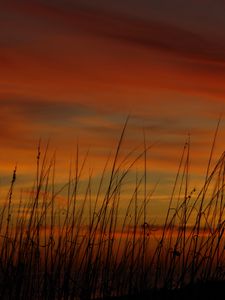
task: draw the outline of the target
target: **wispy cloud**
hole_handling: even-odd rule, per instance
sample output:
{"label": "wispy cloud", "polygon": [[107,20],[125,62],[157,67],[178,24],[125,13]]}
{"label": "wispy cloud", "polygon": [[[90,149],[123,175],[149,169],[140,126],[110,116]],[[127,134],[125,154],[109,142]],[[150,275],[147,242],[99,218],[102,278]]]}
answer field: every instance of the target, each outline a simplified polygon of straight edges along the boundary
{"label": "wispy cloud", "polygon": [[13,115],[19,115],[23,116],[23,118],[32,123],[45,123],[49,124],[60,125],[68,123],[77,117],[86,116],[90,116],[94,114],[93,109],[89,106],[85,105],[81,103],[59,101],[54,103],[45,101],[39,99],[23,98],[17,96],[11,97],[13,98],[2,99],[0,104],[1,110],[8,110]]}
{"label": "wispy cloud", "polygon": [[[39,32],[43,30],[45,23],[50,25],[48,30],[57,33],[78,34],[80,31],[98,35],[107,38],[112,38],[122,43],[128,43],[154,49],[183,57],[195,59],[202,61],[213,62],[225,62],[225,46],[222,41],[218,41],[215,37],[206,35],[204,36],[187,29],[182,28],[182,26],[174,25],[161,21],[149,20],[145,20],[127,15],[117,13],[114,11],[104,11],[98,8],[85,7],[84,5],[72,5],[66,1],[64,4],[46,2],[42,3],[35,1],[31,2],[27,0],[26,4],[21,5],[16,5],[9,7],[17,13],[19,19],[24,14],[34,17],[32,24]],[[18,38],[14,38],[14,42],[18,42]],[[56,25],[56,28],[51,27],[52,24]],[[42,26],[37,29],[37,24]],[[29,28],[25,31],[29,32]]]}

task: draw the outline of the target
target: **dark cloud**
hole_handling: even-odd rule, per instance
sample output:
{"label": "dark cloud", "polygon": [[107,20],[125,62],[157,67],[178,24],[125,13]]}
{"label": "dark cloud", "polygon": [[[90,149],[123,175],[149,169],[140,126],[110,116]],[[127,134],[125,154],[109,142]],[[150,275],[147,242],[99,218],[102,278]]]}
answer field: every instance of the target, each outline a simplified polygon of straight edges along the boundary
{"label": "dark cloud", "polygon": [[108,38],[114,39],[123,43],[129,43],[135,45],[154,49],[182,56],[209,61],[221,61],[225,62],[225,47],[220,41],[216,41],[212,36],[203,37],[193,31],[182,28],[177,25],[173,25],[163,21],[145,20],[131,16],[112,11],[106,11],[99,8],[89,7],[76,4],[73,5],[67,1],[65,5],[57,3],[51,4],[47,2],[40,4],[35,3],[22,6],[16,8],[20,11],[28,13],[32,15],[42,21],[41,28],[44,29],[43,21],[53,29],[53,24],[56,25],[55,30],[65,25],[67,33],[72,32],[84,31]]}
{"label": "dark cloud", "polygon": [[[103,36],[107,38],[112,38],[123,43],[129,43],[135,45],[157,50],[184,57],[209,61],[225,61],[225,47],[212,38],[207,38],[193,32],[180,28],[177,26],[161,22],[146,20],[134,19],[130,17],[113,14],[104,14],[100,11],[94,11],[80,10],[75,17],[77,23],[81,29]],[[82,24],[82,22],[86,22],[86,24]]]}
{"label": "dark cloud", "polygon": [[29,99],[31,100],[26,99],[16,98],[15,100],[11,99],[1,100],[0,105],[1,110],[7,109],[12,114],[18,114],[28,121],[35,122],[43,122],[49,124],[53,123],[57,125],[62,125],[62,123],[65,123],[78,116],[80,117],[84,115],[86,116],[95,114],[91,108],[80,103],[53,102],[48,102],[39,100]]}

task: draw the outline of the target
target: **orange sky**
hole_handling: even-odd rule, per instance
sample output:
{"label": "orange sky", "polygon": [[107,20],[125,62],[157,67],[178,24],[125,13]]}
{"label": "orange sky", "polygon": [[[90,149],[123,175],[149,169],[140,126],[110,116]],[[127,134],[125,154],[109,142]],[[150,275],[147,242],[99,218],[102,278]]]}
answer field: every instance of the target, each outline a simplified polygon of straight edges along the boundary
{"label": "orange sky", "polygon": [[[61,178],[68,176],[66,170],[78,140],[83,155],[90,148],[90,159],[87,168],[93,168],[97,177],[109,154],[115,147],[127,115],[131,115],[123,146],[123,153],[143,143],[143,128],[145,129],[147,144],[154,144],[148,155],[149,177],[152,181],[151,186],[160,180],[161,187],[157,194],[164,195],[169,191],[168,183],[172,182],[177,169],[183,145],[189,132],[191,136],[191,168],[194,187],[205,170],[214,130],[219,116],[225,112],[225,25],[224,17],[225,5],[222,1],[202,0],[185,2],[173,0],[168,3],[161,1],[114,1],[33,1],[11,1],[1,4],[0,19],[0,129],[1,140],[0,159],[0,179],[5,186],[9,181],[15,163],[18,163],[18,180],[24,184],[32,181],[30,175],[35,166],[36,148],[39,138],[45,141],[50,137],[52,149],[57,149],[57,163]],[[224,122],[222,118],[216,153],[217,158],[223,149],[224,131]]]}

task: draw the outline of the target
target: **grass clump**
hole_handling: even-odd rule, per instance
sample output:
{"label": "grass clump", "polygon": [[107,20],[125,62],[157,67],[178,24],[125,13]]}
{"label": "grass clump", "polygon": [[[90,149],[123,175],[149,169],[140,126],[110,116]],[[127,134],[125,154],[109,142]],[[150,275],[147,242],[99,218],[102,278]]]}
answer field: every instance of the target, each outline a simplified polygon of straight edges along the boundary
{"label": "grass clump", "polygon": [[[147,168],[147,153],[150,149],[144,140],[144,146],[135,159],[131,159],[132,151],[121,159],[120,151],[127,123],[125,124],[112,161],[108,160],[96,185],[91,172],[84,186],[81,179],[86,160],[80,161],[78,146],[75,166],[70,166],[68,182],[59,188],[56,184],[55,157],[48,159],[48,146],[43,153],[40,144],[37,151],[35,183],[29,193],[21,192],[19,201],[15,196],[17,168],[14,170],[9,191],[0,212],[0,299],[92,299],[126,295],[130,296],[160,289],[171,291],[185,287],[196,282],[219,281],[224,280],[225,273],[224,242],[225,218],[224,220],[225,152],[212,167],[212,159],[215,140],[213,144],[202,189],[189,189],[190,157],[190,138],[185,142],[163,226],[154,225],[148,208],[154,191],[148,191]],[[124,196],[124,188],[129,174],[141,159],[143,163],[143,175],[137,173],[131,194]],[[59,195],[63,195],[63,205],[59,200]],[[124,198],[128,199],[124,210]]]}

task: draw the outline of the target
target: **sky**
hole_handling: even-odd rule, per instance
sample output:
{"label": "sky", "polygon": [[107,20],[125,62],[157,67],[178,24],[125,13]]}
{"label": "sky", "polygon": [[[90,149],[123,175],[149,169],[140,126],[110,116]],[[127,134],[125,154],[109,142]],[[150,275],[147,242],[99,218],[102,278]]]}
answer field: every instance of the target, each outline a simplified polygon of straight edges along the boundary
{"label": "sky", "polygon": [[0,17],[0,133],[1,144],[0,151],[0,182],[3,186],[8,184],[15,164],[18,168],[18,182],[25,185],[30,185],[34,171],[37,145],[40,138],[44,144],[50,139],[50,148],[57,151],[57,164],[61,180],[68,175],[68,162],[74,154],[77,142],[82,156],[89,150],[89,158],[88,169],[92,168],[96,178],[100,174],[107,157],[115,151],[122,128],[128,115],[130,116],[122,148],[122,154],[136,147],[142,148],[144,131],[147,145],[152,145],[147,158],[150,188],[160,181],[159,196],[166,198],[176,173],[183,146],[189,134],[191,142],[191,175],[193,180],[190,184],[190,189],[196,185],[205,170],[215,130],[219,117],[221,121],[216,147],[215,158],[224,150],[225,74],[225,2],[217,0],[192,0],[188,1],[174,0],[167,1],[140,0],[58,1],[6,1],[1,4]]}

